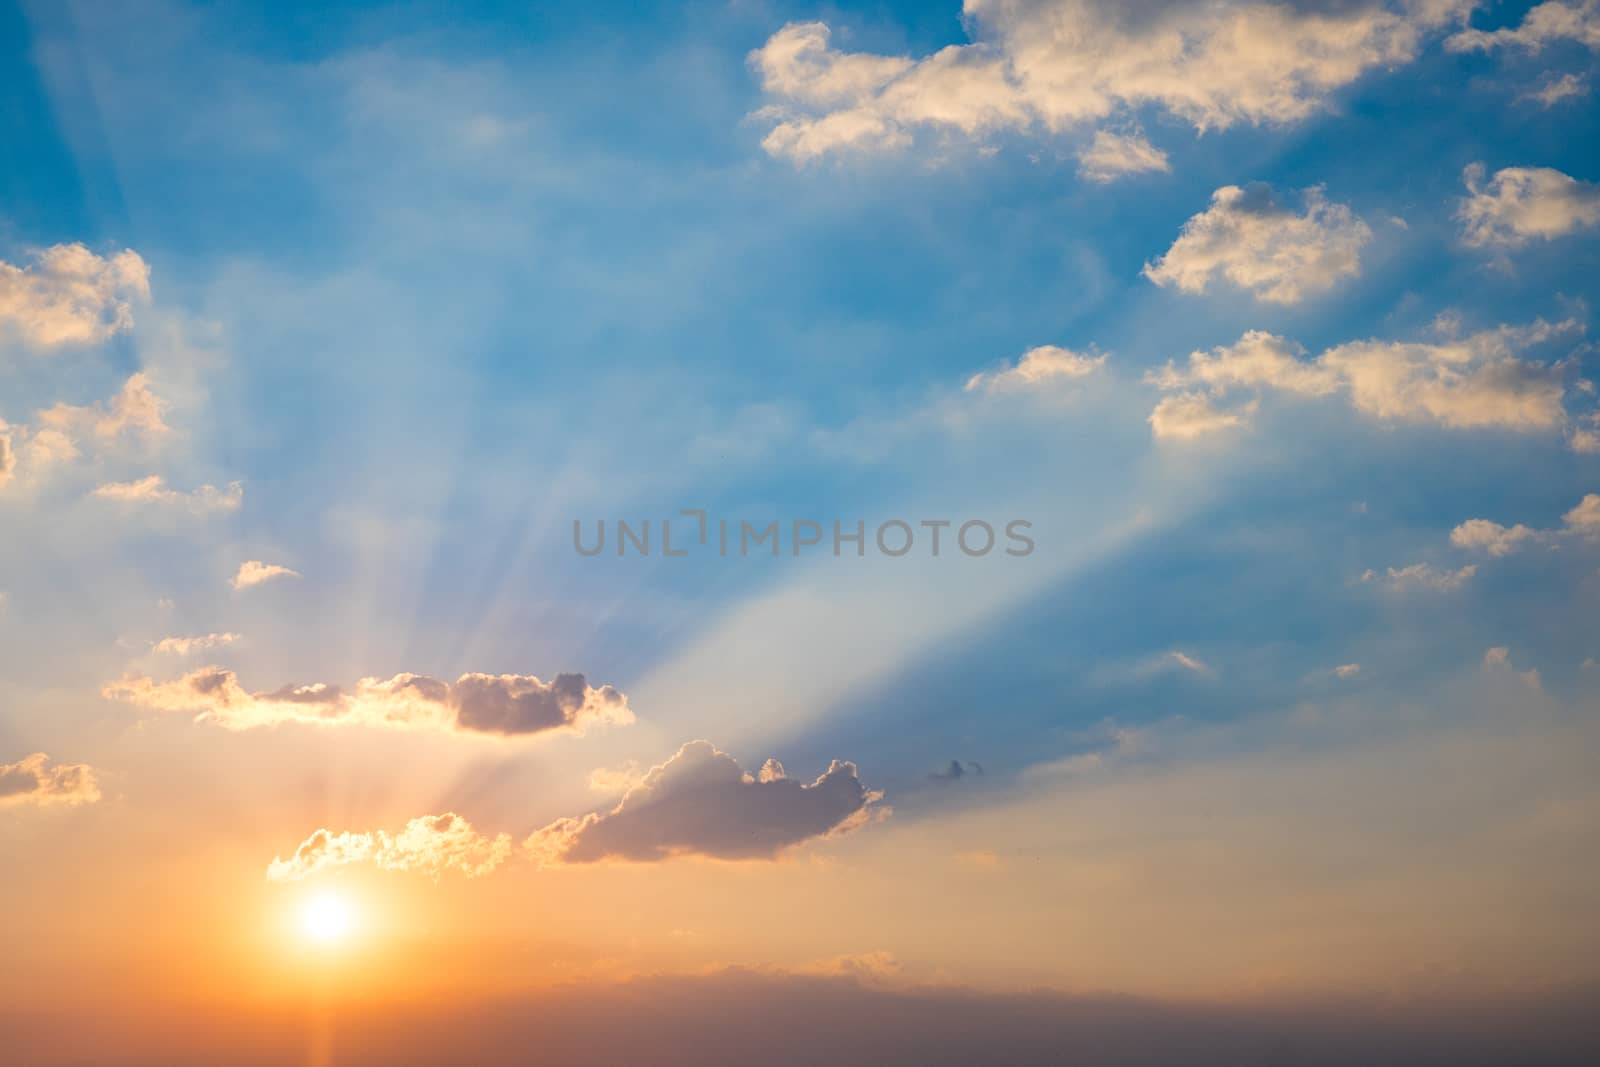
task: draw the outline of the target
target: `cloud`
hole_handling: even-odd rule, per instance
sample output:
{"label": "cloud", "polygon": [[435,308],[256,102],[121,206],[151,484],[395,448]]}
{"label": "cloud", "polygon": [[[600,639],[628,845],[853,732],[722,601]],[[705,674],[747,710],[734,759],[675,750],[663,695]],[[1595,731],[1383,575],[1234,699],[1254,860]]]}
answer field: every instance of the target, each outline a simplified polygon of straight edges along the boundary
{"label": "cloud", "polygon": [[769,153],[788,157],[797,162],[807,162],[841,149],[864,150],[882,150],[905,147],[910,144],[911,137],[871,111],[857,109],[835,113],[804,123],[785,122],[773,129],[762,142]]}
{"label": "cloud", "polygon": [[28,344],[42,348],[101,342],[133,325],[132,305],[150,300],[149,268],[138,254],[128,249],[104,259],[93,253],[82,244],[56,245],[34,254],[32,265],[20,267],[0,261],[0,332],[8,332]]}
{"label": "cloud", "polygon": [[[982,1064],[1037,1067],[1074,1063],[1208,1067],[1260,1062],[1383,1067],[1585,1064],[1594,1058],[1593,988],[1550,979],[1525,995],[1470,995],[1436,979],[1428,995],[1356,996],[1298,991],[1288,1004],[1257,997],[1156,999],[1128,994],[1064,993],[1030,981],[1027,989],[997,992],[923,978],[923,950],[895,983],[862,980],[894,971],[888,952],[849,955],[855,966],[722,967],[696,974],[662,973],[660,963],[645,963],[649,976],[603,974],[476,998],[468,1009],[457,996],[415,996],[398,1009],[394,997],[350,996],[338,1005],[340,1067],[394,1067],[401,1064],[471,1064],[475,1067],[524,1067],[528,1064],[694,1064],[698,1067],[782,1067]],[[182,1048],[187,1061],[261,1067],[307,1061],[305,1028],[285,1023],[285,1011],[151,1012],[127,982],[97,1007],[96,1026],[82,1027],[82,1008],[22,1002],[0,1006],[0,1022],[16,1063],[59,1063],[66,1032],[81,1061],[112,1067],[173,1062],[172,1048]],[[1418,935],[1396,937],[1371,917],[1477,945],[1454,907],[1412,905],[1361,905],[1296,909],[1350,922],[1331,943],[1409,945]],[[1255,859],[1264,847],[1249,839],[1243,881],[1275,885],[1307,868],[1324,879],[1308,893],[1327,892],[1326,867],[1358,852],[1340,837],[1333,853],[1319,836],[1304,838],[1276,854],[1315,857],[1277,871]],[[1204,917],[1193,920],[1212,934],[1201,959],[1221,963],[1255,947],[1233,925]],[[1194,890],[1215,875],[1182,873],[1153,887],[1208,902],[1217,915],[1219,898]],[[1104,933],[1143,945],[1169,913],[1153,907],[1143,925],[1119,922]],[[1522,905],[1498,880],[1469,895],[1458,882],[1439,891]],[[1318,775],[1313,782],[1333,813],[1352,807]],[[1194,855],[1213,856],[1203,829],[1180,839]],[[1278,912],[1265,906],[1249,913],[1268,938]],[[1114,869],[1165,872],[1177,865],[1133,862]],[[1390,817],[1381,828],[1398,837],[1415,823]],[[1391,866],[1408,872],[1418,859],[1415,845]],[[1230,814],[1258,796],[1252,793],[1219,806]],[[552,969],[568,959],[550,938]],[[1056,884],[1096,884],[1094,878],[1076,874]],[[1175,955],[1156,939],[1146,955]],[[1351,877],[1363,886],[1393,878]],[[1264,818],[1257,800],[1255,824],[1282,822]],[[1106,979],[1070,983],[1100,989]],[[1322,962],[1331,952],[1302,950]],[[1232,874],[1237,865],[1211,861]]]}
{"label": "cloud", "polygon": [[968,775],[983,776],[985,772],[981,764],[974,761],[969,761],[964,764],[957,760],[952,759],[944,769],[928,774],[930,780],[945,782],[952,782],[960,780]]}
{"label": "cloud", "polygon": [[1355,677],[1359,675],[1362,669],[1360,663],[1350,663],[1335,667],[1332,671],[1333,675],[1341,679],[1347,679]]}
{"label": "cloud", "polygon": [[1503,670],[1515,673],[1519,680],[1530,689],[1537,690],[1542,689],[1542,678],[1537,668],[1519,672],[1513,667],[1508,647],[1498,646],[1487,649],[1483,657],[1482,663],[1484,670]]}
{"label": "cloud", "polygon": [[278,578],[301,578],[300,573],[287,567],[275,564],[268,564],[258,560],[251,560],[241,564],[231,583],[233,589],[240,590],[252,587]]}
{"label": "cloud", "polygon": [[591,721],[625,723],[633,720],[622,693],[607,685],[598,690],[588,687],[583,674],[559,674],[549,684],[531,676],[471,674],[461,676],[452,688],[451,701],[457,710],[458,724],[465,729],[507,735],[537,733]]}
{"label": "cloud", "polygon": [[138,372],[128,378],[118,393],[108,403],[85,406],[73,406],[59,403],[38,413],[37,421],[41,427],[56,430],[76,438],[92,435],[102,439],[113,439],[126,433],[141,434],[150,437],[159,437],[168,433],[170,429],[164,421],[165,402],[152,391],[147,372]]}
{"label": "cloud", "polygon": [[1051,383],[1076,380],[1090,376],[1103,367],[1108,357],[1104,355],[1089,355],[1052,345],[1045,345],[1030,349],[1013,365],[1007,365],[996,371],[979,373],[970,377],[963,388],[967,391],[999,391],[1042,387]]}
{"label": "cloud", "polygon": [[1150,106],[1163,109],[1200,129],[1300,121],[1324,107],[1329,95],[1373,68],[1407,62],[1416,54],[1422,37],[1471,7],[1463,1],[1391,3],[1366,0],[1305,10],[1293,4],[1268,2],[1195,4],[1157,0],[1128,7],[1077,0],[968,0],[963,9],[974,43],[949,46],[921,59],[845,52],[834,47],[829,26],[820,22],[790,23],[748,57],[772,103],[756,114],[775,123],[762,145],[770,154],[802,163],[835,152],[895,149],[910,144],[917,129],[972,138],[1003,131],[1054,133]]}
{"label": "cloud", "polygon": [[269,692],[252,693],[243,688],[233,670],[208,665],[173,681],[159,682],[147,676],[132,676],[103,686],[101,696],[154,711],[190,713],[230,729],[240,730],[291,722],[329,726],[358,725],[424,729],[429,728],[513,736],[559,733],[582,734],[592,725],[628,724],[635,720],[624,694],[610,686],[590,688],[581,674],[560,674],[548,684],[533,676],[464,674],[452,685],[431,677],[407,673],[385,680],[365,677],[351,690],[321,683],[305,685],[289,684]]}
{"label": "cloud", "polygon": [[147,373],[141,372],[131,375],[116,395],[107,402],[81,406],[60,403],[37,412],[31,424],[11,426],[0,420],[0,488],[20,472],[33,476],[53,465],[79,458],[87,450],[100,453],[131,440],[156,440],[171,432],[164,420],[165,402],[152,391]]}
{"label": "cloud", "polygon": [[[1077,778],[1102,772],[1148,755],[1151,749],[1159,747],[1158,731],[1151,727],[1138,728],[1122,726],[1107,720],[1096,732],[1102,747],[1073,753],[1050,761],[1029,766],[1023,771],[1023,781],[1030,782]],[[1166,657],[1162,657],[1153,664],[1158,668],[1171,663]]]}
{"label": "cloud", "polygon": [[1165,390],[1205,390],[1165,398],[1150,419],[1158,436],[1192,436],[1241,421],[1212,414],[1211,401],[1243,391],[1258,395],[1270,391],[1309,397],[1345,396],[1357,412],[1377,418],[1435,423],[1450,428],[1495,428],[1525,432],[1560,429],[1569,421],[1564,407],[1566,367],[1523,360],[1519,354],[1532,347],[1582,330],[1580,323],[1570,320],[1552,325],[1541,321],[1525,327],[1508,326],[1438,343],[1359,341],[1339,345],[1308,361],[1299,345],[1267,332],[1250,330],[1235,344],[1190,354],[1187,366],[1169,365],[1146,375],[1146,381]]}
{"label": "cloud", "polygon": [[1569,447],[1575,452],[1582,454],[1593,454],[1600,453],[1600,415],[1592,414],[1579,420],[1581,424],[1573,429],[1569,438]]}
{"label": "cloud", "polygon": [[1225,186],[1215,191],[1209,209],[1189,219],[1167,254],[1143,268],[1145,276],[1158,285],[1172,285],[1184,292],[1201,293],[1218,277],[1252,292],[1259,300],[1277,303],[1295,303],[1310,295],[1330,289],[1342,278],[1359,276],[1361,248],[1370,240],[1371,230],[1344,205],[1328,203],[1320,187],[1305,191],[1303,214],[1280,202],[1270,185],[1254,182],[1247,187]]}
{"label": "cloud", "polygon": [[1418,588],[1442,592],[1454,591],[1462,587],[1476,575],[1477,565],[1468,565],[1456,570],[1442,570],[1425,563],[1418,563],[1401,568],[1388,568],[1384,574],[1370,569],[1362,575],[1362,582],[1379,582],[1399,590]]}
{"label": "cloud", "polygon": [[1565,530],[1589,538],[1600,537],[1600,494],[1587,494],[1580,503],[1564,515]]}
{"label": "cloud", "polygon": [[1522,524],[1506,527],[1485,519],[1471,519],[1453,528],[1450,538],[1452,544],[1458,547],[1483,551],[1491,556],[1498,557],[1513,553],[1525,542],[1540,537],[1538,532]]}
{"label": "cloud", "polygon": [[1127,175],[1146,172],[1170,172],[1170,165],[1167,155],[1141,136],[1119,134],[1100,129],[1095,134],[1092,142],[1079,153],[1079,174],[1090,181],[1105,184]]}
{"label": "cloud", "polygon": [[488,874],[510,857],[512,849],[511,837],[503,833],[491,838],[475,831],[466,819],[453,813],[412,818],[402,831],[392,835],[382,830],[362,833],[344,832],[336,834],[320,828],[302,842],[289,859],[275,858],[267,867],[266,878],[275,882],[297,881],[327,870],[354,864],[372,864],[386,871],[418,871],[436,879],[450,870],[471,878]]}
{"label": "cloud", "polygon": [[587,781],[590,789],[595,792],[605,794],[619,794],[624,793],[641,782],[647,772],[646,768],[641,768],[637,761],[630,760],[618,768],[597,768],[591,771]]}
{"label": "cloud", "polygon": [[751,64],[762,74],[762,87],[768,93],[818,105],[839,105],[878,90],[914,65],[909,58],[843,54],[830,48],[830,29],[823,23],[788,24],[769,39],[763,48],[750,55]]}
{"label": "cloud", "polygon": [[1447,38],[1444,47],[1453,52],[1486,51],[1501,47],[1517,47],[1537,52],[1548,44],[1564,40],[1576,41],[1592,49],[1600,49],[1600,0],[1581,0],[1577,3],[1549,0],[1530,8],[1518,26],[1488,31],[1465,29]]}
{"label": "cloud", "polygon": [[166,637],[156,642],[151,650],[158,654],[170,654],[180,656],[187,656],[197,651],[208,650],[234,643],[241,639],[238,633],[212,633],[204,635],[189,637]]}
{"label": "cloud", "polygon": [[1483,164],[1471,164],[1463,174],[1470,195],[1461,200],[1456,216],[1462,224],[1462,242],[1473,247],[1508,249],[1520,247],[1533,240],[1549,240],[1600,224],[1600,185],[1579,181],[1555,169],[1539,167],[1511,167],[1498,170],[1485,185]]}
{"label": "cloud", "polygon": [[1212,668],[1204,662],[1181,651],[1173,650],[1166,654],[1165,659],[1172,664],[1197,674],[1209,675],[1214,673]]}
{"label": "cloud", "polygon": [[611,811],[557,820],[530,836],[525,845],[546,864],[591,862],[611,858],[651,863],[683,854],[728,859],[768,859],[807,840],[847,832],[887,809],[874,807],[882,796],[863,787],[853,763],[834,761],[824,774],[809,784],[789,778],[777,760],[769,760],[755,776],[746,773],[732,757],[703,740],[688,742],[664,763],[656,766]]}
{"label": "cloud", "polygon": [[49,765],[49,756],[39,751],[15,763],[0,765],[0,807],[31,805],[73,805],[97,802],[101,796],[92,768],[87,765]]}
{"label": "cloud", "polygon": [[847,954],[814,961],[802,965],[788,973],[826,977],[848,978],[867,986],[891,982],[902,976],[902,965],[894,954],[885,950],[876,950],[868,952]]}
{"label": "cloud", "polygon": [[220,489],[209,484],[202,485],[191,491],[180,491],[169,488],[162,476],[152,475],[136,481],[101,485],[92,492],[94,496],[127,505],[142,506],[181,507],[197,515],[235,511],[241,506],[243,497],[242,483],[235,481]]}
{"label": "cloud", "polygon": [[1254,412],[1257,406],[1254,401],[1235,410],[1220,409],[1211,397],[1202,392],[1187,392],[1166,397],[1159,401],[1149,417],[1153,435],[1159,439],[1189,440],[1243,425]]}
{"label": "cloud", "polygon": [[1518,551],[1526,544],[1555,542],[1563,536],[1600,537],[1600,494],[1589,494],[1563,516],[1563,526],[1559,529],[1541,530],[1518,524],[1508,527],[1487,519],[1477,518],[1468,520],[1453,528],[1450,537],[1451,543],[1457,547],[1482,551],[1493,557],[1502,557]]}
{"label": "cloud", "polygon": [[1569,99],[1586,95],[1588,91],[1588,82],[1572,72],[1557,77],[1553,77],[1538,89],[1524,94],[1522,98],[1537,102],[1547,108]]}

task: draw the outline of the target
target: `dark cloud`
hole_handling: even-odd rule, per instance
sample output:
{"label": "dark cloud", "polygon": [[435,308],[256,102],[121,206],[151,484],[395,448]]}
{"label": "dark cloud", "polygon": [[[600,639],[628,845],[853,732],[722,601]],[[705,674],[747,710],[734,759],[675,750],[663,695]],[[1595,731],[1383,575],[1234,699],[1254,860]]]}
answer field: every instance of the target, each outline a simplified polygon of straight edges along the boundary
{"label": "dark cloud", "polygon": [[777,760],[769,760],[756,775],[747,774],[734,759],[705,740],[691,741],[629,790],[613,811],[558,820],[531,836],[527,845],[546,862],[589,862],[611,857],[637,861],[654,861],[685,853],[727,859],[769,858],[802,841],[850,830],[868,819],[882,795],[865,789],[853,763],[834,761],[826,772],[810,784],[789,778]]}
{"label": "dark cloud", "polygon": [[[1290,1007],[1171,1004],[1125,997],[1039,993],[983,994],[961,989],[883,988],[846,978],[729,970],[705,976],[660,976],[610,984],[584,983],[543,990],[536,995],[452,1002],[424,998],[402,1006],[355,998],[337,1012],[336,1061],[341,1067],[436,1067],[441,1064],[505,1067],[627,1064],[643,1067],[729,1067],[756,1062],[765,1067],[878,1067],[905,1064],[932,1067],[1082,1065],[1086,1067],[1353,1067],[1583,1067],[1600,1061],[1600,1030],[1591,989],[1473,1002],[1327,1002]],[[93,1027],[76,1017],[0,1005],[6,1062],[35,1065],[95,1064],[99,1067],[271,1067],[307,1061],[303,1018],[272,1011],[159,1012],[126,993],[127,1004],[98,1005]]]}
{"label": "dark cloud", "polygon": [[952,759],[945,769],[930,773],[929,778],[936,781],[950,782],[959,780],[968,775],[981,776],[985,773],[983,767],[975,761],[969,761],[964,764],[957,760]]}
{"label": "dark cloud", "polygon": [[470,674],[462,676],[453,687],[451,698],[457,712],[458,723],[462,728],[501,734],[525,734],[572,725],[587,718],[610,719],[627,711],[624,696],[610,685],[592,690],[582,674],[563,673],[547,684],[532,676]]}

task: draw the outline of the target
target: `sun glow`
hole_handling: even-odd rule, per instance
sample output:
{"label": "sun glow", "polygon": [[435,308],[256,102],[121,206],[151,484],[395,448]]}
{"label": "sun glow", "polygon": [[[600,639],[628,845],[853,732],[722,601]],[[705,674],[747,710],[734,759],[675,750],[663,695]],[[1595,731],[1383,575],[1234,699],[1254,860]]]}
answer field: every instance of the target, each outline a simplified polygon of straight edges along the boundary
{"label": "sun glow", "polygon": [[302,907],[300,918],[301,931],[307,940],[322,945],[332,945],[345,941],[355,929],[356,923],[355,913],[347,899],[337,893],[323,892],[306,900]]}

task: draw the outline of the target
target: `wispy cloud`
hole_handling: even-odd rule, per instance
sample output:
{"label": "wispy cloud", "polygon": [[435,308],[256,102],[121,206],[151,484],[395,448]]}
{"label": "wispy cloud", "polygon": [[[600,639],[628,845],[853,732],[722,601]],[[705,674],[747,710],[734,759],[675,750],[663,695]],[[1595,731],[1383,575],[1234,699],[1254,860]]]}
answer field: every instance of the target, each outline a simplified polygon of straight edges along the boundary
{"label": "wispy cloud", "polygon": [[1592,49],[1600,48],[1600,0],[1547,0],[1528,9],[1519,24],[1488,31],[1468,28],[1452,35],[1445,42],[1446,49],[1457,52],[1480,50],[1487,51],[1503,47],[1517,47],[1537,52],[1547,45],[1566,40],[1578,42]]}
{"label": "wispy cloud", "polygon": [[1571,72],[1548,80],[1542,86],[1523,95],[1523,99],[1534,101],[1548,108],[1563,102],[1587,95],[1589,88],[1588,82],[1583,78]]}
{"label": "wispy cloud", "polygon": [[179,656],[187,656],[198,651],[209,650],[235,643],[241,639],[238,633],[225,632],[186,637],[168,637],[161,639],[154,644],[152,650],[158,654],[169,654]]}
{"label": "wispy cloud", "polygon": [[1513,673],[1527,687],[1534,690],[1542,690],[1542,681],[1540,673],[1537,669],[1531,669],[1519,671],[1513,666],[1509,648],[1504,646],[1496,646],[1485,650],[1482,663],[1485,670],[1503,670]]}
{"label": "wispy cloud", "polygon": [[1088,180],[1103,184],[1134,174],[1155,172],[1166,173],[1171,169],[1167,154],[1154,146],[1141,135],[1116,133],[1106,130],[1098,130],[1091,142],[1080,151],[1078,157],[1080,174]]}
{"label": "wispy cloud", "polygon": [[126,505],[180,508],[197,515],[237,511],[243,503],[242,483],[235,481],[220,489],[207,483],[187,492],[168,487],[163,476],[152,475],[135,481],[100,485],[93,492],[93,496]]}
{"label": "wispy cloud", "polygon": [[1390,567],[1383,573],[1368,569],[1362,576],[1362,582],[1383,584],[1398,590],[1413,589],[1423,589],[1442,592],[1454,591],[1466,585],[1477,573],[1477,565],[1468,565],[1455,570],[1440,569],[1426,563],[1418,563],[1399,568]]}
{"label": "wispy cloud", "polygon": [[297,578],[302,577],[299,572],[278,564],[270,564],[257,560],[243,562],[231,581],[232,589],[239,590],[250,588],[276,579]]}

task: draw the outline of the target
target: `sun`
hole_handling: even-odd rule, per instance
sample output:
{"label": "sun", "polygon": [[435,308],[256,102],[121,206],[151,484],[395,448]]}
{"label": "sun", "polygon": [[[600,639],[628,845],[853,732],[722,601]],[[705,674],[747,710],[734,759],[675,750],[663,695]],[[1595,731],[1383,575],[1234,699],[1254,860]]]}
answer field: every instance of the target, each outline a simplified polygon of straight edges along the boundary
{"label": "sun", "polygon": [[300,916],[301,931],[307,940],[320,945],[333,945],[347,940],[356,927],[356,915],[348,900],[337,893],[327,891],[308,898],[303,904]]}

